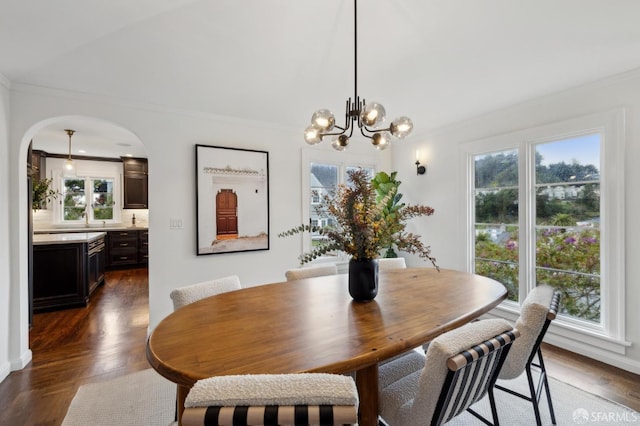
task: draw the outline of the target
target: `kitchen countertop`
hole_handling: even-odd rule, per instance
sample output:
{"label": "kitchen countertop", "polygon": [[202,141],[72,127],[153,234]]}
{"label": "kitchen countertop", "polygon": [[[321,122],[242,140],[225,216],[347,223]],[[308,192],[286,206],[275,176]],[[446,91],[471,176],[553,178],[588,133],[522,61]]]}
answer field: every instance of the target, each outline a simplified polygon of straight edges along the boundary
{"label": "kitchen countertop", "polygon": [[106,232],[76,232],[72,233],[39,234],[33,235],[33,245],[65,244],[82,243],[88,243],[96,240],[102,237],[106,236]]}
{"label": "kitchen countertop", "polygon": [[149,228],[141,226],[126,226],[108,225],[103,226],[99,226],[79,227],[75,228],[71,227],[67,228],[62,227],[60,228],[52,228],[34,229],[33,231],[34,235],[41,234],[73,233],[86,233],[97,232],[120,231],[132,231],[141,230],[145,231]]}

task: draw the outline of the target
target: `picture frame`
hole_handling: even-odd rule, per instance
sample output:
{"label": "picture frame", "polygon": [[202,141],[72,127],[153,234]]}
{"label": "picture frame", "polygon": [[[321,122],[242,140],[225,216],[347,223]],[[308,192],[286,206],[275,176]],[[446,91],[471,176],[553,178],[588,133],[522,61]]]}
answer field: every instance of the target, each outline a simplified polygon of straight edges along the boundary
{"label": "picture frame", "polygon": [[205,255],[264,250],[269,250],[269,160],[267,151],[253,150],[196,144],[196,191],[197,255]]}

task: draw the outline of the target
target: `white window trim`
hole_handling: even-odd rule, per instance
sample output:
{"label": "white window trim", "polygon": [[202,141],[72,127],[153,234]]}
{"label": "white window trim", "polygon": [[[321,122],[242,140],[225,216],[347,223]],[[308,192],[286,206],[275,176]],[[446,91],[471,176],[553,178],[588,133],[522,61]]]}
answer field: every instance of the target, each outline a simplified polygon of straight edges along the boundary
{"label": "white window trim", "polygon": [[[302,191],[301,224],[308,224],[311,216],[311,209],[309,200],[311,200],[310,185],[310,168],[311,163],[333,164],[339,167],[341,173],[345,173],[346,167],[353,166],[371,167],[377,172],[381,170],[381,163],[379,154],[376,150],[373,154],[357,154],[345,152],[331,151],[322,151],[307,148],[301,150],[301,158],[302,176],[301,183]],[[319,258],[309,263],[343,262],[348,260],[339,256],[327,256]],[[301,254],[309,252],[311,248],[310,240],[305,234],[302,239],[301,250]]]}
{"label": "white window trim", "polygon": [[[573,340],[567,346],[577,347],[584,343],[622,355],[631,344],[625,340],[625,197],[624,177],[625,153],[625,109],[619,108],[511,133],[471,142],[461,145],[461,165],[465,174],[464,185],[465,226],[466,270],[473,273],[474,239],[474,156],[503,150],[518,149],[520,182],[519,191],[519,225],[521,230],[532,230],[535,221],[532,205],[535,199],[535,186],[527,185],[533,181],[534,175],[532,156],[536,154],[534,144],[597,132],[601,134],[601,239],[602,243],[601,262],[601,282],[608,284],[601,286],[601,298],[606,302],[601,305],[601,326],[595,326],[575,320],[559,317],[552,323],[549,340],[559,342],[558,337]],[[520,268],[520,300],[524,300],[529,291],[535,286],[533,265],[535,264],[535,238],[527,238],[527,244],[521,244],[519,256],[530,267]],[[507,301],[502,303],[494,312],[508,319],[515,320],[520,311],[517,303]]]}
{"label": "white window trim", "polygon": [[[104,162],[88,160],[74,160],[76,168],[76,173],[75,177],[79,179],[113,179],[113,197],[114,201],[113,212],[113,219],[103,221],[102,219],[91,221],[88,224],[92,226],[107,224],[120,224],[122,219],[122,200],[124,195],[122,185],[122,166],[120,163],[118,171],[118,163],[101,164]],[[64,189],[63,186],[63,179],[66,178],[64,168],[63,160],[56,158],[47,159],[47,167],[51,172],[51,177],[53,177],[53,185],[62,193]],[[52,203],[52,224],[58,227],[70,227],[72,228],[85,225],[84,220],[70,221],[62,221],[62,205],[63,199],[59,196],[57,200]]]}

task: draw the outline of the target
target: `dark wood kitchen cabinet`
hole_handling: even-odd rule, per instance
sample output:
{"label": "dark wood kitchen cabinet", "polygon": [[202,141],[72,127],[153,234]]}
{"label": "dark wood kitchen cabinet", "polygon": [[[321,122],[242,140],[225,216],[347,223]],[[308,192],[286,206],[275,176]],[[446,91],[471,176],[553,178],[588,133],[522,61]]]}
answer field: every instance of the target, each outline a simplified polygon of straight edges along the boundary
{"label": "dark wood kitchen cabinet", "polygon": [[104,283],[106,263],[106,254],[105,237],[88,243],[88,279],[89,295],[100,285]]}
{"label": "dark wood kitchen cabinet", "polygon": [[108,231],[108,267],[114,267],[138,264],[138,230],[124,230],[122,231]]}
{"label": "dark wood kitchen cabinet", "polygon": [[138,260],[140,264],[148,264],[148,230],[139,230],[138,233]]}
{"label": "dark wood kitchen cabinet", "polygon": [[107,268],[114,269],[134,266],[146,266],[148,263],[148,229],[125,229],[127,230],[107,231]]}
{"label": "dark wood kitchen cabinet", "polygon": [[148,209],[148,163],[146,158],[122,157],[123,165],[124,191],[124,209]]}
{"label": "dark wood kitchen cabinet", "polygon": [[99,285],[104,284],[104,244],[105,238],[104,234],[98,238],[91,237],[81,241],[76,240],[68,242],[34,242],[33,249],[33,312],[37,313],[86,306],[91,295]]}

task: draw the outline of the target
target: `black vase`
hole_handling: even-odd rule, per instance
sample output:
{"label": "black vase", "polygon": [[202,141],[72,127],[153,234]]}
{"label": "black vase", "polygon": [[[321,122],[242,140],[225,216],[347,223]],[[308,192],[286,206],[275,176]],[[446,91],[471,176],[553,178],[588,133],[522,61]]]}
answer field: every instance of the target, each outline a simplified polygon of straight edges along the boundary
{"label": "black vase", "polygon": [[349,263],[349,293],[354,300],[358,302],[365,302],[373,300],[376,296],[378,291],[378,262],[374,259],[357,260],[351,259]]}

